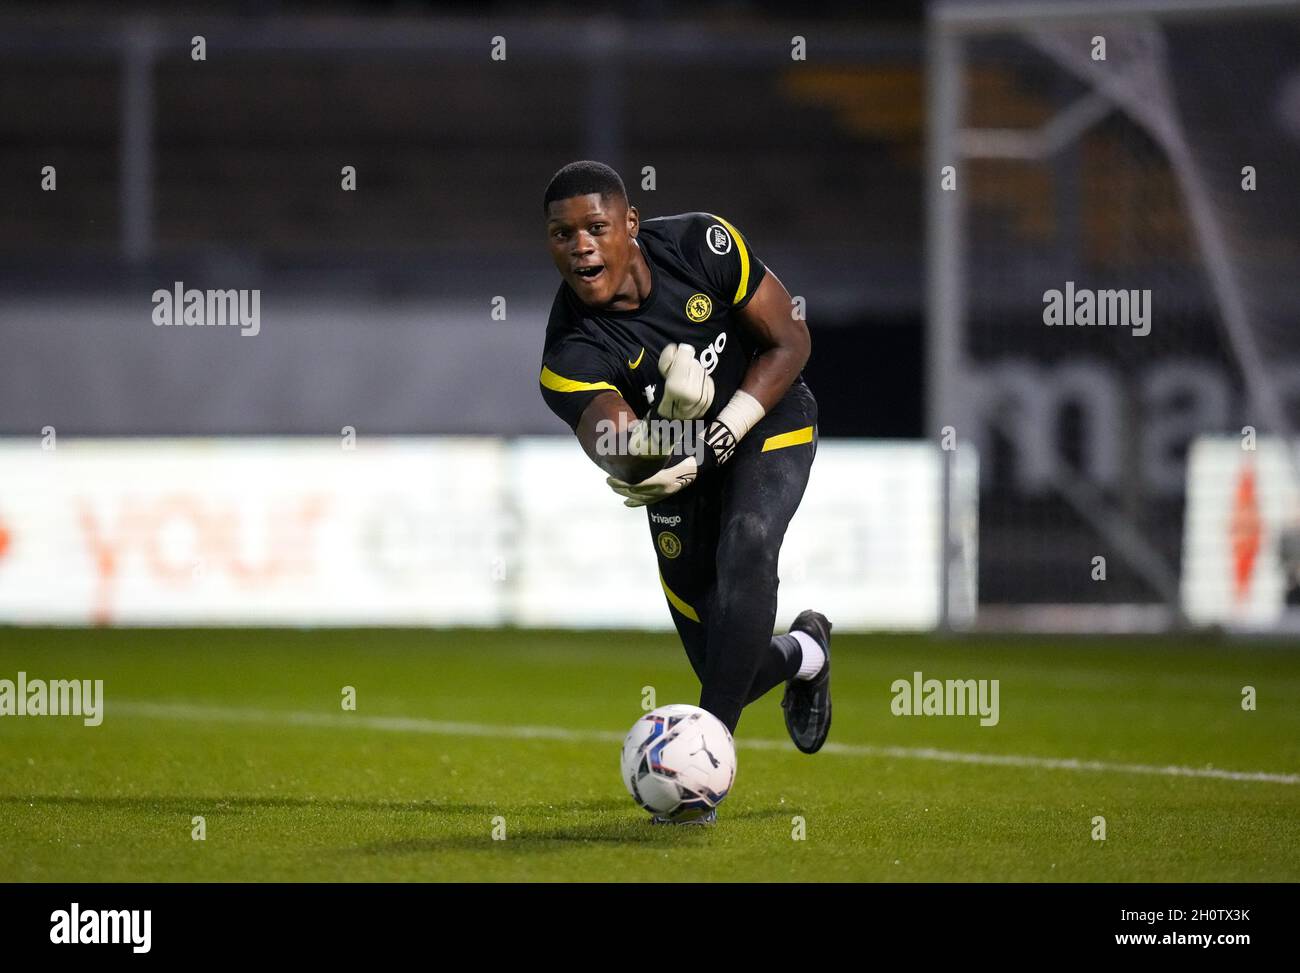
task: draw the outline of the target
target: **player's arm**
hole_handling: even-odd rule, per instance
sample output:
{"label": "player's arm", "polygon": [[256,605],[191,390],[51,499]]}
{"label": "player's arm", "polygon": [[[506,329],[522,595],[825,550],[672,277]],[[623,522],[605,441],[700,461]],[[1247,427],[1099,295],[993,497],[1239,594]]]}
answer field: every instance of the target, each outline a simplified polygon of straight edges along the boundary
{"label": "player's arm", "polygon": [[[765,414],[781,400],[809,359],[811,342],[806,323],[794,317],[792,299],[782,283],[755,253],[739,229],[720,216],[700,212],[687,224],[681,247],[687,260],[731,306],[733,316],[760,352],[749,364],[738,393],[745,414],[759,408]],[[740,415],[740,425],[744,425],[747,415]]]}
{"label": "player's arm", "polygon": [[609,475],[621,481],[637,482],[663,468],[669,445],[652,442],[649,436],[650,426],[639,420],[622,396],[615,391],[605,391],[592,399],[583,411],[574,431],[584,451],[593,462]]}
{"label": "player's arm", "polygon": [[794,317],[792,297],[769,267],[753,296],[736,314],[742,325],[758,346],[759,352],[750,363],[740,389],[758,401],[765,413],[773,408],[783,397],[806,364],[810,355],[811,339],[806,323]]}
{"label": "player's arm", "polygon": [[[718,418],[734,432],[737,440],[784,396],[808,360],[811,346],[810,336],[805,323],[793,315],[793,301],[775,274],[765,270],[763,278],[744,304],[736,308],[735,315],[758,352],[747,365],[739,388]],[[660,357],[659,368],[665,380],[665,391],[658,410],[666,417],[676,419],[695,419],[707,414],[714,397],[713,384],[703,363],[695,359],[694,348],[684,344],[670,344]]]}
{"label": "player's arm", "polygon": [[[631,506],[654,503],[694,482],[695,478],[727,463],[740,441],[787,392],[810,356],[811,340],[805,322],[794,317],[792,299],[780,281],[752,254],[740,232],[720,218],[704,214],[706,223],[715,221],[699,239],[707,242],[687,251],[700,270],[721,293],[734,293],[733,308],[737,318],[758,349],[739,387],[704,432],[702,448],[681,457],[639,482],[625,477],[610,478],[609,484]],[[703,367],[690,356],[669,347],[661,358],[660,369],[667,381],[665,403],[674,387],[694,390]],[[688,402],[680,414],[691,418],[706,413],[713,394],[709,391],[695,403]],[[678,414],[675,401],[671,413]],[[701,380],[707,388],[707,375]]]}
{"label": "player's arm", "polygon": [[583,337],[572,337],[556,343],[546,351],[539,380],[542,396],[549,408],[570,426],[587,456],[602,470],[613,477],[637,480],[649,476],[661,467],[671,450],[671,443],[659,440],[672,432],[662,424],[639,421],[617,386],[617,367],[605,350]]}
{"label": "player's arm", "polygon": [[661,469],[651,471],[644,480],[615,474],[608,484],[632,506],[654,503],[690,484],[702,472],[725,463],[731,456],[740,440],[786,393],[808,360],[812,342],[805,322],[794,317],[792,300],[786,289],[769,269],[750,299],[736,311],[738,319],[757,345],[759,352],[749,364],[741,386],[706,430],[703,449]]}

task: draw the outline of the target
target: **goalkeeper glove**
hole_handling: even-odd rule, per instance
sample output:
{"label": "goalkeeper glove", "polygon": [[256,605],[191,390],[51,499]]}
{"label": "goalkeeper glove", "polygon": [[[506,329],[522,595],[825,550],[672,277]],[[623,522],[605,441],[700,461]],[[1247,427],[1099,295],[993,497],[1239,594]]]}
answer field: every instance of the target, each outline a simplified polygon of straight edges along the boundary
{"label": "goalkeeper glove", "polygon": [[694,348],[687,344],[668,344],[661,353],[658,364],[659,371],[665,380],[665,390],[658,408],[659,414],[669,419],[691,420],[699,418],[706,414],[714,399],[714,384],[703,364],[696,360]]}
{"label": "goalkeeper glove", "polygon": [[624,497],[624,506],[633,507],[655,503],[689,486],[702,474],[706,474],[727,462],[741,439],[764,416],[764,410],[758,400],[739,389],[704,433],[703,442],[689,455],[675,456],[665,468],[637,483],[629,483],[610,476],[606,482],[615,492]]}

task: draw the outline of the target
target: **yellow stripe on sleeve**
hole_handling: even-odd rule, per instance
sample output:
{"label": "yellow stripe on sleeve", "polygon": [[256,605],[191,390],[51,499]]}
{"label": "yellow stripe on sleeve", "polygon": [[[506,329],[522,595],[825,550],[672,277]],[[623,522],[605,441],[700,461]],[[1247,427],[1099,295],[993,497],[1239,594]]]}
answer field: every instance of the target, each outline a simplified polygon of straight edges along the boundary
{"label": "yellow stripe on sleeve", "polygon": [[607,382],[596,382],[592,383],[573,380],[558,375],[544,365],[540,377],[540,384],[547,389],[559,392],[574,392],[606,389],[618,392],[619,390],[613,385]]}
{"label": "yellow stripe on sleeve", "polygon": [[813,438],[813,427],[811,425],[803,428],[769,437],[765,440],[761,451],[765,452],[811,442]]}
{"label": "yellow stripe on sleeve", "polygon": [[730,233],[737,249],[740,260],[741,268],[740,282],[732,303],[739,303],[746,294],[748,284],[750,268],[750,261],[747,249],[739,233],[734,226],[720,216],[714,216]]}
{"label": "yellow stripe on sleeve", "polygon": [[670,589],[660,571],[660,580],[664,591],[671,606],[688,619],[699,623],[700,621],[698,614],[690,605],[686,603]]}

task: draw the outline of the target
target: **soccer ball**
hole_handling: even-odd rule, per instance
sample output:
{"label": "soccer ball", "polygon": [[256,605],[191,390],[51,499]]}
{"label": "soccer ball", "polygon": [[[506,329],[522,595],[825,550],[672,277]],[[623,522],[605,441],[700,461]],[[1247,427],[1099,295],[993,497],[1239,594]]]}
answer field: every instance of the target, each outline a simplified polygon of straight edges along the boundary
{"label": "soccer ball", "polygon": [[621,764],[623,781],[637,804],[653,814],[676,820],[698,816],[717,806],[726,796],[733,784],[737,766],[732,736],[724,724],[706,710],[686,704],[660,706],[638,719],[627,735],[623,746]]}

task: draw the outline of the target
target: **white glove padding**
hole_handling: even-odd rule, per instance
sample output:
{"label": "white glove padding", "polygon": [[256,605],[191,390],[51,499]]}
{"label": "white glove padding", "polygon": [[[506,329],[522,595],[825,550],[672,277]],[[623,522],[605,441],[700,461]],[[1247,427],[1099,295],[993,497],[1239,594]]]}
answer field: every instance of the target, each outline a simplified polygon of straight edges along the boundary
{"label": "white glove padding", "polygon": [[607,478],[607,484],[617,493],[625,497],[624,506],[637,507],[655,503],[689,486],[697,478],[699,466],[694,455],[686,458],[637,483],[628,483],[611,476]]}
{"label": "white glove padding", "polygon": [[714,393],[713,381],[701,363],[695,359],[695,349],[687,344],[668,344],[659,357],[658,368],[665,381],[665,390],[658,408],[659,414],[668,419],[691,420],[702,417],[712,404]]}

